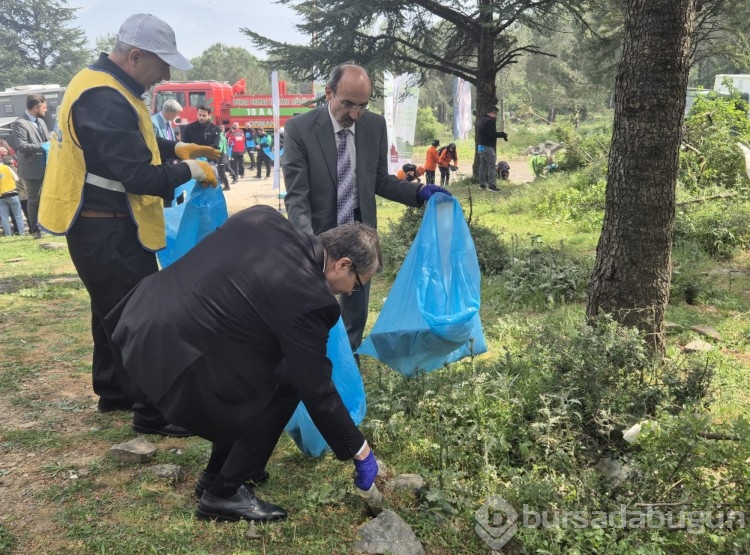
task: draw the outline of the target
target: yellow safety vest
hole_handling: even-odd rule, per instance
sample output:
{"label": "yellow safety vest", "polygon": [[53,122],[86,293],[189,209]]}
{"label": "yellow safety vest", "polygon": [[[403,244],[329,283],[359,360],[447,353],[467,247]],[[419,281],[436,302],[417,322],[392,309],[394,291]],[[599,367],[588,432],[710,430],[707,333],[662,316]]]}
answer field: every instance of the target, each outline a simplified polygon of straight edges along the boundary
{"label": "yellow safety vest", "polygon": [[16,181],[15,181],[12,169],[8,166],[4,164],[0,164],[0,195],[14,191],[16,188]]}
{"label": "yellow safety vest", "polygon": [[[78,73],[69,84],[57,112],[57,120],[50,141],[49,158],[41,191],[38,221],[43,228],[53,234],[66,234],[71,227],[82,204],[84,183],[95,181],[110,181],[99,177],[88,175],[82,150],[79,145],[72,119],[72,107],[84,92],[95,87],[109,87],[120,93],[133,107],[139,117],[139,128],[147,145],[152,153],[151,165],[161,165],[161,158],[149,113],[145,103],[112,75],[103,71],[87,68]],[[154,251],[164,248],[166,244],[162,197],[158,196],[127,194],[130,212],[137,227],[138,239],[144,248]]]}

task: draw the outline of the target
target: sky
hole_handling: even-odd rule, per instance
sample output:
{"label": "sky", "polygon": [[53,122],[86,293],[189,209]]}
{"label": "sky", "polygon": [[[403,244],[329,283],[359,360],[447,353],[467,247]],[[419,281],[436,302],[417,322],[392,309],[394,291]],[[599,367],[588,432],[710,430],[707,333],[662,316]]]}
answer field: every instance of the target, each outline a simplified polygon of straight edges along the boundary
{"label": "sky", "polygon": [[109,34],[116,34],[123,21],[134,13],[150,13],[166,21],[175,31],[178,50],[189,59],[196,57],[209,47],[218,42],[228,46],[244,47],[258,58],[266,58],[265,52],[255,50],[248,38],[239,31],[242,26],[275,40],[297,44],[308,44],[308,38],[295,30],[296,13],[287,6],[279,5],[269,0],[67,0],[68,7],[79,8],[73,25],[82,28],[85,32],[92,49],[95,45],[97,37],[103,37]]}

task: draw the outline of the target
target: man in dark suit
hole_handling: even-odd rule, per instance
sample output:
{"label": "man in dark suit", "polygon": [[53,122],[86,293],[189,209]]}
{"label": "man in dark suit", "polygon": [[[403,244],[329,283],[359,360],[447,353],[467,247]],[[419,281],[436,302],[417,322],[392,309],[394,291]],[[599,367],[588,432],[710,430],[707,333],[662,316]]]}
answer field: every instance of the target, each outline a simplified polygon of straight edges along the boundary
{"label": "man in dark suit", "polygon": [[[294,117],[285,124],[284,153],[281,160],[286,190],[285,202],[290,222],[302,231],[318,234],[352,220],[362,222],[372,227],[377,227],[376,195],[413,207],[419,206],[435,192],[440,191],[450,195],[448,191],[436,186],[404,181],[388,173],[387,157],[388,147],[386,122],[383,117],[367,111],[373,86],[369,74],[363,67],[353,64],[344,64],[334,68],[325,90],[327,105]],[[363,291],[341,299],[342,313],[352,349],[356,349],[361,342],[368,314],[369,285]],[[353,188],[351,192],[346,191],[348,184]]]}
{"label": "man in dark suit", "polygon": [[27,203],[27,210],[30,232],[35,238],[41,238],[41,231],[38,225],[39,196],[45,173],[46,161],[46,154],[41,144],[49,141],[49,132],[44,118],[48,108],[46,100],[43,95],[35,93],[27,96],[26,103],[27,111],[12,124],[12,138],[16,148],[18,167],[18,174],[24,181],[28,198]]}
{"label": "man in dark suit", "polygon": [[285,426],[300,401],[304,403],[319,431],[340,460],[355,458],[356,486],[367,491],[377,475],[377,463],[366,441],[352,420],[331,379],[332,365],[326,355],[327,336],[341,314],[334,294],[348,295],[364,286],[380,268],[381,254],[376,230],[353,222],[315,237],[297,230],[273,208],[259,205],[239,212],[174,264],[146,278],[108,315],[107,321],[127,375],[134,385],[130,395],[141,397],[157,407],[167,419],[213,442],[211,457],[195,488],[200,498],[198,517],[226,520],[274,520],[287,517],[284,509],[258,499],[246,482],[263,481],[265,467]]}

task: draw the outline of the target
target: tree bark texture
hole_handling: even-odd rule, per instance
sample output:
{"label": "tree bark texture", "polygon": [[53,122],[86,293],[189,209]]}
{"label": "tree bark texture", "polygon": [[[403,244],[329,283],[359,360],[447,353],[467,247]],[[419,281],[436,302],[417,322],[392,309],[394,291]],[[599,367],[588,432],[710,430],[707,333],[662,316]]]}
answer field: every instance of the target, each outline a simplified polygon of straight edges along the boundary
{"label": "tree bark texture", "polygon": [[604,220],[598,246],[595,266],[588,285],[587,315],[591,321],[602,313],[609,313],[620,323],[644,330],[652,339],[651,344],[658,353],[664,349],[663,322],[668,301],[671,278],[671,255],[679,149],[684,112],[689,66],[690,43],[695,23],[695,0],[627,0],[624,46],[615,86],[615,115],[608,167]]}

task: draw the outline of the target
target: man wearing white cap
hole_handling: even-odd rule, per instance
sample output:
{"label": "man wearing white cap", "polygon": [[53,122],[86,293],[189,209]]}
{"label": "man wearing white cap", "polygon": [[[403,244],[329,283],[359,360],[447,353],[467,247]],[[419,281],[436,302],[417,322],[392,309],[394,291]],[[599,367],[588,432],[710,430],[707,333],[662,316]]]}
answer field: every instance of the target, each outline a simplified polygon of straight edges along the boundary
{"label": "man wearing white cap", "polygon": [[[136,432],[176,436],[190,435],[186,430],[169,424],[155,408],[128,396],[128,381],[112,354],[109,334],[104,327],[104,318],[123,296],[144,277],[159,270],[154,252],[165,247],[163,200],[172,200],[174,188],[193,178],[206,185],[217,186],[216,177],[209,163],[191,159],[197,157],[218,158],[219,152],[213,148],[166,140],[155,136],[150,116],[141,96],[151,86],[170,77],[170,66],[187,71],[193,66],[177,51],[173,29],[163,21],[149,14],[137,14],[128,18],[120,28],[115,46],[110,54],[102,53],[94,64],[78,73],[69,84],[59,109],[40,200],[39,223],[49,233],[66,235],[69,251],[78,273],[90,296],[94,345],[92,374],[94,391],[99,397],[98,409],[102,412],[134,408],[133,428]],[[183,162],[165,165],[161,161],[177,157]]]}

